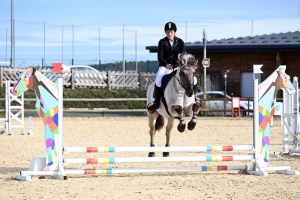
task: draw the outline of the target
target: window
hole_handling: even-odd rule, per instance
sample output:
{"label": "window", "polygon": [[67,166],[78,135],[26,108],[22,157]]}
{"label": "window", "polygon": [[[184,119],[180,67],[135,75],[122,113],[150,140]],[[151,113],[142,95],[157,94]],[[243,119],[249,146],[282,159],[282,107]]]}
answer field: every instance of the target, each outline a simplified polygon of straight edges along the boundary
{"label": "window", "polygon": [[225,95],[223,94],[216,94],[215,93],[214,98],[225,98]]}

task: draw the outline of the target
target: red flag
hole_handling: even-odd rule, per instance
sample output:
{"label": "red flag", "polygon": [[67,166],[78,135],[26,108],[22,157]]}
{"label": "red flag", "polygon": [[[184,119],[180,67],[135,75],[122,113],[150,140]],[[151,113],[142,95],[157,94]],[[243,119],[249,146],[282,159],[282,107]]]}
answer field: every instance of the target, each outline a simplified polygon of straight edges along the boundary
{"label": "red flag", "polygon": [[57,72],[62,73],[62,63],[51,63],[54,68],[53,68],[51,72]]}

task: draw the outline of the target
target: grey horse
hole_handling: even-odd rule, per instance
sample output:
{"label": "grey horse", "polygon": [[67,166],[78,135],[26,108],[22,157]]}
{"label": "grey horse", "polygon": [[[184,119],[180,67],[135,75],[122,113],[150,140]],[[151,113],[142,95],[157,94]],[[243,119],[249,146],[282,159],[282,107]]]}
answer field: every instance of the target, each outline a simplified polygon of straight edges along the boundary
{"label": "grey horse", "polygon": [[[163,96],[160,101],[160,107],[152,114],[148,113],[148,121],[150,129],[150,146],[154,148],[154,140],[155,132],[163,128],[164,124],[164,118],[167,118],[168,122],[166,128],[166,147],[170,146],[170,138],[171,132],[173,125],[174,119],[178,119],[179,121],[177,128],[179,132],[184,132],[186,127],[186,123],[183,117],[186,115],[193,116],[188,124],[188,129],[192,131],[195,127],[197,120],[197,115],[201,106],[195,102],[194,92],[193,89],[194,73],[198,66],[197,64],[198,62],[193,55],[187,53],[183,53],[180,57],[179,62],[179,66],[175,73],[167,84]],[[153,101],[154,82],[148,87],[147,94],[147,105]],[[155,157],[155,152],[149,152],[148,157]],[[163,157],[169,157],[169,152],[163,152]]]}

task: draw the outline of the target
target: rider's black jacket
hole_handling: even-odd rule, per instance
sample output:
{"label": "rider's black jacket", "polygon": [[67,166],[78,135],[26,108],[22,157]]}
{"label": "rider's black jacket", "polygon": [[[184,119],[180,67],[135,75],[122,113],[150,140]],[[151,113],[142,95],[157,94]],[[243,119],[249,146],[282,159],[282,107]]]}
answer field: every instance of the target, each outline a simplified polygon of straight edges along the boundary
{"label": "rider's black jacket", "polygon": [[179,38],[175,36],[174,39],[173,46],[171,46],[171,45],[168,38],[166,37],[160,40],[158,44],[158,56],[159,66],[164,66],[165,68],[167,64],[172,64],[173,66],[173,68],[179,64],[177,64],[178,58],[178,54],[185,52],[185,45],[182,39]]}

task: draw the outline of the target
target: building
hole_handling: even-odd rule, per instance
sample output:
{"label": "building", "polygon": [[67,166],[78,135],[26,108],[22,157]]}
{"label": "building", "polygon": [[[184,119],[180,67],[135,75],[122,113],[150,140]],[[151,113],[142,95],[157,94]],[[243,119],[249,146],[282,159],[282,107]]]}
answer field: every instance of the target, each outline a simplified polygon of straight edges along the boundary
{"label": "building", "polygon": [[[227,93],[234,96],[247,97],[253,97],[253,92],[252,84],[253,70],[253,64],[263,64],[262,70],[264,73],[259,75],[257,78],[262,81],[266,78],[280,65],[286,65],[287,67],[286,73],[291,76],[291,80],[295,76],[300,77],[300,31],[295,31],[293,32],[279,33],[233,38],[228,38],[217,40],[211,40],[206,42],[206,57],[210,59],[210,67],[206,69],[207,84],[206,89],[209,90],[219,90],[224,91],[225,87],[224,72],[227,70],[231,70],[227,74]],[[186,48],[187,52],[193,54],[199,61],[203,60],[203,42],[198,41],[196,42],[186,42]],[[200,78],[201,86],[203,86],[203,67],[200,61],[197,71],[198,77]],[[157,53],[157,46],[147,46],[146,48],[151,53]]]}

